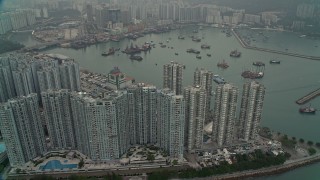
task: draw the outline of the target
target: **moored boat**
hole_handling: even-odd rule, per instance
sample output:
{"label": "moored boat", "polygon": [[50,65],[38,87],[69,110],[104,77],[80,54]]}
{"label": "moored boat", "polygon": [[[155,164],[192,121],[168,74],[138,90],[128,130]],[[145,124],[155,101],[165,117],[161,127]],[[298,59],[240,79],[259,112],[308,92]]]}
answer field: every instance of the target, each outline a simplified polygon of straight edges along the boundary
{"label": "moored boat", "polygon": [[100,55],[105,56],[113,55],[114,54],[116,50],[113,48],[111,48],[107,51],[109,52],[104,52]]}
{"label": "moored boat", "polygon": [[230,56],[233,57],[240,57],[241,56],[241,52],[237,51],[238,50],[234,50],[230,52]]}
{"label": "moored boat", "polygon": [[307,107],[303,107],[299,109],[299,112],[302,113],[315,114],[316,110],[316,109],[311,107],[311,106]]}
{"label": "moored boat", "polygon": [[206,44],[202,44],[201,47],[201,49],[210,49],[210,46]]}
{"label": "moored boat", "polygon": [[201,59],[202,57],[199,55],[196,56],[197,59]]}
{"label": "moored boat", "polygon": [[222,62],[217,63],[217,65],[220,69],[221,68],[225,69],[229,67],[228,63],[227,62],[226,63],[224,59]]}
{"label": "moored boat", "polygon": [[211,54],[207,54],[208,57],[211,57]]}
{"label": "moored boat", "polygon": [[265,63],[258,61],[254,62],[253,63],[254,66],[260,66],[258,67],[262,66],[265,66]]}
{"label": "moored boat", "polygon": [[129,57],[131,60],[135,60],[140,61],[144,59],[140,56],[132,55]]}

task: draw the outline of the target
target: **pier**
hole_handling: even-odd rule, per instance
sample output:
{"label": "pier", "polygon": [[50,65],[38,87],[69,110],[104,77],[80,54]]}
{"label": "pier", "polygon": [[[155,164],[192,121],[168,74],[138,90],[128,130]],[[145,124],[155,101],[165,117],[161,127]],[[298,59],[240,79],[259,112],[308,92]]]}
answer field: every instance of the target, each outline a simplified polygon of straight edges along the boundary
{"label": "pier", "polygon": [[314,56],[309,56],[300,54],[292,53],[281,51],[269,49],[256,47],[252,46],[250,46],[245,42],[241,39],[237,32],[235,32],[232,28],[231,30],[233,34],[237,39],[243,48],[255,50],[266,52],[278,54],[290,56],[295,57],[307,59],[314,60],[320,60],[320,57]]}
{"label": "pier", "polygon": [[302,105],[306,103],[320,95],[320,88],[304,96],[296,101],[297,104]]}

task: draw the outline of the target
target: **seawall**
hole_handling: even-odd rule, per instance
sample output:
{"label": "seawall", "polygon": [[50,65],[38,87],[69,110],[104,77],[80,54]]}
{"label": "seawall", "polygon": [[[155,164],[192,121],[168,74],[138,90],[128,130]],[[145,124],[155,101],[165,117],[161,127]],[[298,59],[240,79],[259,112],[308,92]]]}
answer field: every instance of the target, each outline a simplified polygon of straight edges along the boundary
{"label": "seawall", "polygon": [[307,59],[314,60],[320,60],[320,57],[314,56],[309,56],[300,54],[292,53],[281,51],[269,49],[264,48],[254,47],[249,45],[241,39],[237,32],[232,29],[231,30],[233,34],[239,42],[243,48],[255,50],[260,51],[272,53],[284,55],[295,57]]}

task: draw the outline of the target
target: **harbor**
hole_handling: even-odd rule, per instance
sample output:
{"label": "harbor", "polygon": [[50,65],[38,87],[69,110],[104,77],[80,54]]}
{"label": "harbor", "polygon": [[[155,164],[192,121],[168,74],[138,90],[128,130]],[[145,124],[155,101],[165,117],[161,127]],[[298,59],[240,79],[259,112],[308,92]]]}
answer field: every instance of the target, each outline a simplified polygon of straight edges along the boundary
{"label": "harbor", "polygon": [[[260,51],[254,51],[243,48],[237,40],[235,36],[228,37],[218,28],[204,27],[199,33],[204,35],[205,38],[199,43],[192,41],[191,35],[196,35],[192,32],[194,29],[194,25],[180,30],[173,30],[169,32],[158,34],[152,34],[132,40],[126,38],[118,42],[113,42],[101,43],[80,49],[64,48],[52,48],[44,51],[47,53],[57,53],[65,55],[75,59],[81,66],[91,71],[103,74],[107,73],[112,67],[118,67],[124,72],[128,73],[139,82],[146,82],[162,88],[162,81],[163,65],[173,60],[185,65],[183,84],[185,86],[191,85],[193,82],[194,69],[204,67],[223,78],[229,83],[231,83],[241,88],[244,82],[249,81],[240,75],[245,70],[256,70],[253,62],[258,61],[262,62],[266,65],[264,77],[256,80],[266,85],[266,92],[268,97],[265,102],[263,117],[261,121],[263,126],[267,126],[277,131],[293,136],[311,140],[315,142],[320,141],[319,137],[313,135],[318,132],[320,112],[310,116],[299,113],[297,105],[295,101],[302,96],[320,87],[319,76],[319,61],[306,61],[302,59],[294,57],[282,55],[275,56],[271,54]],[[144,60],[130,60],[130,55],[121,52],[132,44],[140,47],[147,42],[152,42],[156,44],[156,48],[154,48],[150,51],[134,54],[141,56]],[[318,44],[318,40],[311,44],[309,40],[300,38],[296,36],[300,43],[297,46],[297,52],[305,51],[315,56],[320,56],[320,52],[315,50],[314,44]],[[107,57],[101,56],[102,52],[107,51],[111,48],[120,48],[120,51]],[[277,41],[288,42],[286,32],[277,34]],[[289,43],[282,46],[278,44],[272,44],[272,49],[280,50],[286,47],[293,50]],[[229,56],[230,52],[236,50],[243,52],[240,58],[234,58]],[[187,53],[186,50],[191,48],[200,52],[202,59],[196,59],[197,54],[191,53]],[[320,105],[320,98],[317,98],[312,101],[312,107],[319,109]],[[216,65],[224,59],[229,66],[226,70]],[[268,64],[273,59],[281,61],[281,64]],[[209,49],[201,49],[202,43],[212,47]],[[298,130],[296,129],[308,129],[308,134]],[[21,37],[21,33],[19,39],[31,40],[29,37]],[[165,49],[160,47],[160,42],[167,46]],[[213,89],[217,87],[217,82],[213,82]],[[183,40],[179,39],[179,35],[186,38]],[[158,74],[158,76],[151,76],[151,74]],[[207,56],[208,53],[211,57]]]}
{"label": "harbor", "polygon": [[231,31],[243,48],[254,50],[266,52],[278,54],[283,55],[295,57],[306,59],[313,60],[320,60],[320,57],[318,56],[311,56],[299,54],[293,53],[282,51],[270,49],[263,48],[251,46],[249,45],[241,39],[240,35],[233,29],[231,29]]}
{"label": "harbor", "polygon": [[317,97],[318,96],[320,96],[320,88],[304,96],[296,101],[297,104],[302,105]]}

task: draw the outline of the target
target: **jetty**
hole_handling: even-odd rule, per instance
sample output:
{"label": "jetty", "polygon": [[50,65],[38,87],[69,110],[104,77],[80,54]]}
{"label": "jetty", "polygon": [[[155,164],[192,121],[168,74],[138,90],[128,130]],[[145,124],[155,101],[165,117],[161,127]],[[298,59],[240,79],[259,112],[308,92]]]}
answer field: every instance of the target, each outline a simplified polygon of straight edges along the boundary
{"label": "jetty", "polygon": [[236,31],[233,30],[235,29],[231,29],[231,31],[239,42],[243,48],[255,50],[266,52],[278,54],[290,56],[295,57],[307,59],[314,60],[320,60],[320,57],[316,56],[310,56],[294,53],[287,52],[283,51],[274,50],[270,49],[256,47],[248,45],[245,41],[242,40]]}
{"label": "jetty", "polygon": [[317,97],[318,96],[320,96],[320,88],[304,96],[296,101],[297,104],[302,105]]}

